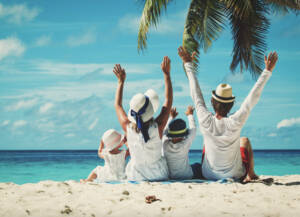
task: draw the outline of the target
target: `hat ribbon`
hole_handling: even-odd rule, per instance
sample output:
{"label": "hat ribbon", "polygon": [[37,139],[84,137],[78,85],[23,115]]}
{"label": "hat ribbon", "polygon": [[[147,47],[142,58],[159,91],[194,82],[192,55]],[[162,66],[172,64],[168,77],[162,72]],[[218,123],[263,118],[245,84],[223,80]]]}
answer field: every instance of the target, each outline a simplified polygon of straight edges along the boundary
{"label": "hat ribbon", "polygon": [[144,140],[146,143],[150,138],[148,133],[148,129],[144,129],[144,124],[141,116],[146,112],[147,107],[149,103],[149,99],[146,95],[145,97],[146,99],[145,103],[141,109],[137,112],[135,112],[135,111],[131,109],[130,113],[132,117],[135,117],[137,126],[139,130],[141,130]]}
{"label": "hat ribbon", "polygon": [[187,131],[187,128],[186,128],[182,130],[174,131],[168,130],[168,133],[171,134],[176,135],[184,133]]}

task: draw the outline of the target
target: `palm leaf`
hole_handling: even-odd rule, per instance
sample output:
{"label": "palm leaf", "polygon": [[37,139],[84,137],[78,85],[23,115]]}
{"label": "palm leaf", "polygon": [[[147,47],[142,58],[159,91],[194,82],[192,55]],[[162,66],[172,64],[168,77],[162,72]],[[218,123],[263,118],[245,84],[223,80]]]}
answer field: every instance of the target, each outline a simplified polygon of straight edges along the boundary
{"label": "palm leaf", "polygon": [[138,50],[144,50],[147,46],[147,36],[149,29],[149,27],[153,25],[156,27],[159,21],[159,19],[163,10],[166,10],[168,3],[172,0],[146,0],[144,4],[144,7],[140,22],[138,34]]}
{"label": "palm leaf", "polygon": [[[224,12],[224,5],[217,0],[192,0],[188,12],[184,28],[183,39],[183,47],[191,53],[195,51],[199,54],[202,48],[206,53],[208,49],[212,44],[212,42],[218,38],[220,34],[224,27],[225,20],[226,18]],[[194,61],[198,63],[198,58]]]}
{"label": "palm leaf", "polygon": [[[262,0],[251,0],[251,6],[252,10],[244,14],[239,14],[239,10],[233,7],[228,9],[228,13],[231,24],[231,26],[234,42],[232,64],[231,62],[230,69],[234,72],[239,64],[240,70],[242,72],[244,68],[249,70],[254,77],[261,73],[263,63],[263,59],[266,48],[266,44],[265,40],[268,28],[269,28],[269,21],[265,16],[268,12],[267,8]],[[245,2],[244,0],[239,2]]]}
{"label": "palm leaf", "polygon": [[270,8],[273,12],[274,13],[280,13],[285,14],[291,11],[291,12],[295,12],[297,14],[299,13],[300,7],[300,1],[298,0],[265,0],[265,1],[270,7]]}

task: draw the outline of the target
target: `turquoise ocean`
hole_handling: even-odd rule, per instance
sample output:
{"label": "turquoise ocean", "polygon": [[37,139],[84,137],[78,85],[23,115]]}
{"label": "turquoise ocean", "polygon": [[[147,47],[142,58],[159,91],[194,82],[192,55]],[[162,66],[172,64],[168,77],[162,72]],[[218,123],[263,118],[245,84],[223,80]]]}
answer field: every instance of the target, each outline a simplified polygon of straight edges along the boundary
{"label": "turquoise ocean", "polygon": [[[17,184],[32,183],[36,183],[43,180],[53,180],[57,181],[74,180],[78,181],[82,178],[86,178],[91,171],[93,169],[98,165],[103,165],[103,160],[97,157],[97,150],[69,150],[33,151],[25,150],[27,151],[0,151],[0,182],[12,182]],[[255,168],[257,174],[270,175],[283,175],[300,174],[300,150],[254,150]],[[189,154],[190,163],[200,162],[201,160],[202,150],[191,150]]]}

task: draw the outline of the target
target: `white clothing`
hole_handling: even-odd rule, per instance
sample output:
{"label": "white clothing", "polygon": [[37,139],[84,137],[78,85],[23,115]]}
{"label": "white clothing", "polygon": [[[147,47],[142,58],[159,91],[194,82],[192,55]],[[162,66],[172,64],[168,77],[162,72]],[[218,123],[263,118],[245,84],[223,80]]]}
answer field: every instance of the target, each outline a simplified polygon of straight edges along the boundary
{"label": "white clothing", "polygon": [[194,68],[192,63],[185,63],[185,67],[189,81],[191,96],[194,102],[200,128],[203,135],[205,150],[205,155],[202,166],[202,173],[205,178],[215,180],[225,178],[240,178],[245,175],[245,169],[242,163],[240,151],[240,133],[252,109],[257,103],[264,87],[271,75],[271,71],[264,70],[260,76],[252,89],[242,104],[238,111],[228,117],[225,117],[219,120],[210,112],[207,110],[199,84],[194,72]]}
{"label": "white clothing", "polygon": [[169,118],[169,120],[167,126],[164,131],[163,142],[163,153],[167,161],[167,163],[169,170],[169,177],[172,179],[192,179],[193,177],[193,172],[191,167],[189,163],[189,159],[188,155],[190,147],[196,135],[196,130],[195,121],[193,115],[189,115],[188,118],[189,124],[188,135],[180,142],[173,144],[171,138],[167,137],[168,129],[168,125],[172,118]]}
{"label": "white clothing", "polygon": [[146,142],[145,142],[141,132],[137,133],[131,124],[127,125],[127,140],[131,158],[128,163],[126,167],[126,174],[128,180],[140,181],[145,180],[152,181],[167,180],[169,175],[166,160],[162,155],[162,140],[160,139],[157,122],[153,121],[150,125],[148,131],[150,139]]}
{"label": "white clothing", "polygon": [[122,150],[119,154],[111,154],[108,150],[104,149],[102,153],[102,154],[104,158],[104,166],[97,166],[93,171],[97,176],[96,181],[101,181],[99,182],[108,181],[114,181],[126,179],[125,171],[125,167],[126,159],[125,161],[126,150]]}

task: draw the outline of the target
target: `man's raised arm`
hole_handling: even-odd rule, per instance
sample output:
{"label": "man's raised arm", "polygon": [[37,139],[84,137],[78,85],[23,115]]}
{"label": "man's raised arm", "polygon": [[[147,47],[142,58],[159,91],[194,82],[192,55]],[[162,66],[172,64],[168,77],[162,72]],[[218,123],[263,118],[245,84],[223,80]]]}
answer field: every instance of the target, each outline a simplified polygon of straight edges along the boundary
{"label": "man's raised arm", "polygon": [[190,55],[183,47],[179,47],[178,49],[178,53],[182,60],[183,61],[187,76],[189,81],[190,91],[191,96],[193,101],[195,105],[196,113],[198,118],[199,124],[203,124],[205,125],[210,123],[210,119],[212,115],[207,109],[205,103],[199,84],[195,74],[195,69],[193,64],[192,61],[194,57],[195,53],[191,56]]}
{"label": "man's raised arm", "polygon": [[265,69],[260,76],[248,95],[242,104],[239,110],[233,114],[230,118],[236,121],[237,124],[243,126],[246,121],[250,113],[253,108],[258,102],[264,87],[267,82],[271,76],[274,68],[278,59],[278,54],[275,52],[270,52],[267,58],[265,55]]}

